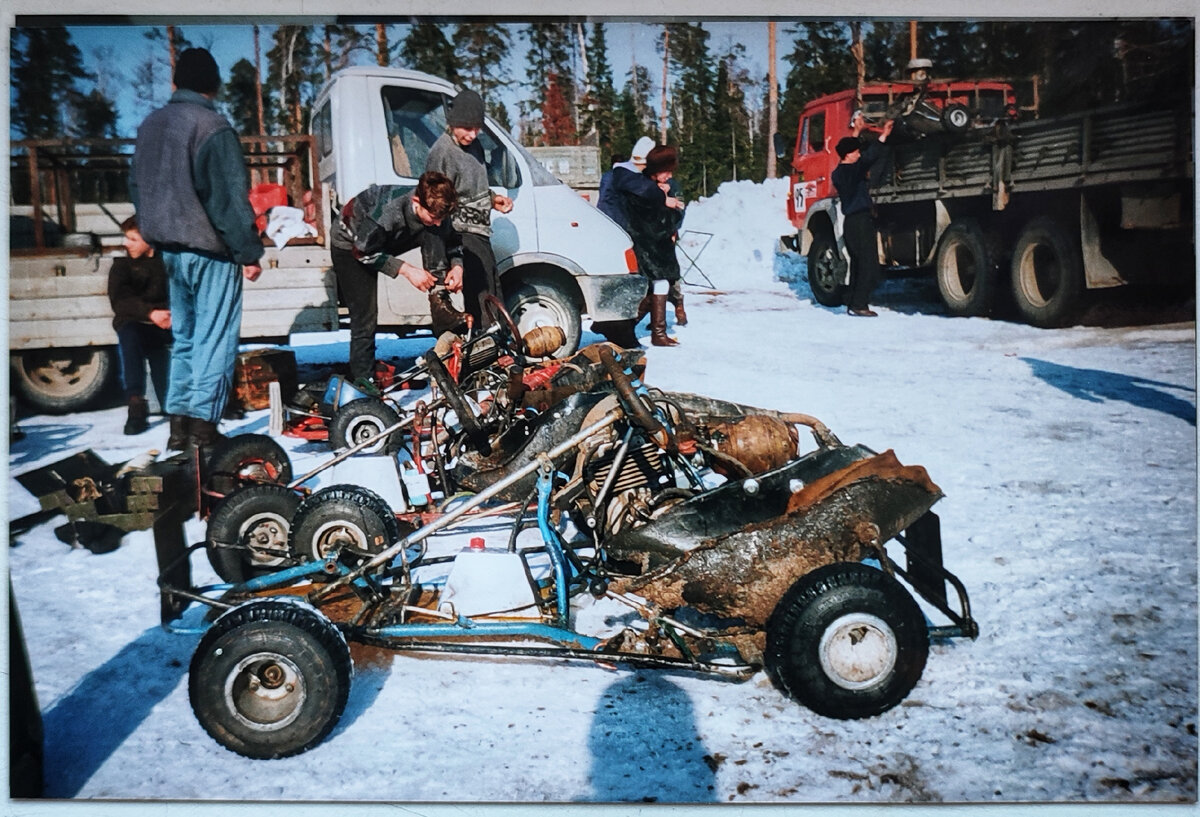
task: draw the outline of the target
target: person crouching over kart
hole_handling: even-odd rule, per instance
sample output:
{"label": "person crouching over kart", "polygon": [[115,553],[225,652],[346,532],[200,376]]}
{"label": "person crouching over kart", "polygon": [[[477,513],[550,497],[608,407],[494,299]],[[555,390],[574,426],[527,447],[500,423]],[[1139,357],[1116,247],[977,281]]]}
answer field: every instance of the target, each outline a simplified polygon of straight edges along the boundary
{"label": "person crouching over kart", "polygon": [[[457,193],[450,179],[439,172],[424,172],[416,186],[372,185],[343,206],[331,243],[331,257],[341,299],[346,305],[350,316],[350,377],[355,387],[368,394],[380,393],[374,381],[375,359],[375,336],[378,322],[377,273],[381,272],[391,277],[404,276],[416,289],[430,294],[431,311],[436,313],[452,309],[441,291],[458,292],[462,289],[463,269],[461,242],[447,220],[457,204]],[[399,255],[420,246],[423,267],[401,260]],[[436,330],[440,315],[434,314]]]}

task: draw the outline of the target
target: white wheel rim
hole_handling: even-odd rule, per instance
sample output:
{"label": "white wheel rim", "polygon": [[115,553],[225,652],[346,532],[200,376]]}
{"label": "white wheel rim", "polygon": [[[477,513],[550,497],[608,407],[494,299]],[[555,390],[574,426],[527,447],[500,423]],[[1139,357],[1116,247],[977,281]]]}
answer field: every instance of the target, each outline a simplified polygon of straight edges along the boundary
{"label": "white wheel rim", "polygon": [[539,296],[523,302],[518,308],[517,312],[511,314],[518,331],[522,337],[535,328],[542,326],[557,326],[565,330],[568,325],[568,317],[557,302]]}
{"label": "white wheel rim", "polygon": [[248,728],[265,732],[276,731],[286,727],[298,718],[307,696],[303,678],[297,665],[287,657],[273,652],[260,652],[245,657],[230,671],[226,679],[224,694],[227,708],[237,720]]}
{"label": "white wheel rim", "polygon": [[336,520],[325,523],[319,527],[312,537],[310,551],[315,560],[324,560],[335,547],[354,552],[363,553],[369,552],[367,534],[360,526],[344,520]]}
{"label": "white wheel rim", "polygon": [[290,528],[290,521],[281,515],[274,513],[261,513],[253,516],[244,523],[239,530],[239,542],[244,543],[249,549],[252,562],[257,565],[272,566],[281,564],[286,559],[287,545]]}
{"label": "white wheel rim", "polygon": [[845,615],[837,619],[826,628],[819,643],[818,654],[823,673],[836,685],[846,690],[862,690],[878,684],[890,674],[896,666],[899,648],[895,634],[890,626],[877,616],[860,612]]}
{"label": "white wheel rim", "polygon": [[[370,438],[379,437],[385,427],[379,419],[372,416],[364,416],[353,419],[348,423],[346,433],[346,444],[352,446]],[[376,453],[383,448],[387,438],[381,438],[378,442],[361,450],[360,453]]]}

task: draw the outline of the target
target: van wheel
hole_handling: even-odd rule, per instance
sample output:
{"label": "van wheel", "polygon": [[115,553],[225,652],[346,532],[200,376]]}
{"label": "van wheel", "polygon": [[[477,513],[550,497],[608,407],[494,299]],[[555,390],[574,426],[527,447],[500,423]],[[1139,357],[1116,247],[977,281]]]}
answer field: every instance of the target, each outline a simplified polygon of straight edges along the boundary
{"label": "van wheel", "polygon": [[344,637],[333,623],[310,606],[290,600],[274,599],[248,602],[221,616],[203,636],[190,663],[188,683],[189,702],[198,720],[207,733],[227,749],[250,758],[279,758],[299,754],[319,744],[332,730],[343,713],[348,697],[352,671],[350,651]]}
{"label": "van wheel", "polygon": [[803,576],[782,597],[767,623],[767,641],[763,659],[769,676],[787,695],[817,713],[831,718],[852,719],[870,717],[893,707],[906,697],[922,674],[928,654],[928,631],[920,608],[900,583],[880,570],[858,563],[832,563]]}
{"label": "van wheel", "polygon": [[845,285],[847,265],[832,237],[823,233],[819,233],[814,236],[807,258],[807,271],[808,281],[816,301],[823,306],[832,307],[845,305]]}
{"label": "van wheel", "polygon": [[953,222],[941,238],[935,260],[935,266],[938,289],[950,315],[957,316],[983,316],[990,312],[995,285],[994,260],[983,231],[976,219],[964,218]]}
{"label": "van wheel", "polygon": [[43,412],[57,414],[79,411],[89,408],[103,395],[117,370],[114,348],[76,348],[72,349],[44,349],[17,351],[10,355],[13,384],[18,394],[31,406]]}
{"label": "van wheel", "polygon": [[561,359],[573,354],[578,348],[581,335],[581,323],[580,310],[575,297],[561,283],[549,278],[532,276],[522,280],[505,298],[507,309],[521,336],[540,326],[559,326],[566,336],[566,342],[553,356]]}
{"label": "van wheel", "polygon": [[1023,319],[1032,325],[1044,328],[1063,326],[1080,307],[1084,287],[1082,265],[1082,253],[1078,236],[1051,218],[1035,218],[1021,232],[1016,243],[1011,263],[1011,283],[1016,306]]}

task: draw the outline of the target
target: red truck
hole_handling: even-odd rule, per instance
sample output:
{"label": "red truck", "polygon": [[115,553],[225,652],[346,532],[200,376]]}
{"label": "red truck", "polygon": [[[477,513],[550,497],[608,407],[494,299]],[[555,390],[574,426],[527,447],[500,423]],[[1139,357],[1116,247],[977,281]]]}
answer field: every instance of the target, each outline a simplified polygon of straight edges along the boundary
{"label": "red truck", "polygon": [[1086,289],[1118,286],[1135,281],[1190,284],[1194,279],[1192,120],[1189,99],[1108,106],[1059,117],[1019,121],[1013,86],[1003,81],[943,81],[874,83],[820,97],[803,108],[792,156],[788,216],[798,232],[783,241],[807,256],[809,282],[816,300],[826,306],[842,305],[849,264],[842,248],[841,215],[830,177],[839,160],[833,146],[850,132],[851,113],[862,108],[869,123],[880,124],[889,117],[900,122],[889,141],[889,158],[878,166],[872,184],[884,271],[932,269],[949,315],[988,316],[1006,290],[1022,319],[1041,328],[1064,325],[1080,311]]}

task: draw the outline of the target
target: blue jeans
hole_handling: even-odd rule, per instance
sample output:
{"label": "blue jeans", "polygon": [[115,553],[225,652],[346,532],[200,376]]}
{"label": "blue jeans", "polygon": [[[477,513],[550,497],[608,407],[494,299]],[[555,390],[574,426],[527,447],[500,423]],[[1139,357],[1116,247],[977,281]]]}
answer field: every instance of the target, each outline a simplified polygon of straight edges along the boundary
{"label": "blue jeans", "polygon": [[185,416],[217,423],[223,414],[231,389],[234,366],[240,338],[243,281],[240,266],[233,262],[187,251],[163,251],[162,257],[167,272],[174,341],[171,355],[170,381],[165,409],[168,414]]}
{"label": "blue jeans", "polygon": [[145,396],[146,388],[145,368],[148,361],[157,393],[161,396],[166,394],[168,382],[165,377],[173,335],[169,329],[162,329],[152,324],[131,321],[124,324],[117,330],[121,379],[126,399]]}

